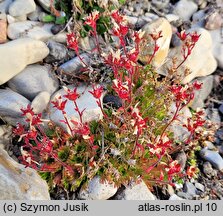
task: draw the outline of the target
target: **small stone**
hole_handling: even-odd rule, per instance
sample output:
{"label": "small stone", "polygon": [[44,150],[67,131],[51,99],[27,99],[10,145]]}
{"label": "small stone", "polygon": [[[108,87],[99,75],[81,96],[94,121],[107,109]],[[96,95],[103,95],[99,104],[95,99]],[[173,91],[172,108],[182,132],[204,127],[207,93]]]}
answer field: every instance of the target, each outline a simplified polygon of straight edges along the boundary
{"label": "small stone", "polygon": [[60,31],[64,29],[65,26],[63,25],[56,24],[51,27],[51,31],[54,35],[59,33]]}
{"label": "small stone", "polygon": [[193,82],[198,81],[199,83],[203,83],[202,86],[203,87],[199,90],[195,91],[194,98],[191,104],[190,105],[191,108],[195,110],[198,108],[203,108],[205,104],[204,103],[204,102],[210,94],[212,90],[213,86],[214,76],[210,75],[211,76],[205,76],[205,77],[194,80]]}
{"label": "small stone", "polygon": [[45,41],[46,41],[53,36],[50,29],[51,29],[52,25],[53,24],[44,24],[40,22],[30,21],[25,21],[21,22],[17,22],[13,23],[8,26],[8,37],[11,39],[15,39],[23,37],[27,37],[38,40]]}
{"label": "small stone", "polygon": [[121,193],[116,195],[115,200],[156,200],[156,198],[151,192],[148,188],[146,184],[142,181],[138,184],[134,184],[133,186],[127,186]]}
{"label": "small stone", "polygon": [[185,21],[186,21],[190,20],[191,16],[196,12],[198,8],[197,4],[192,1],[188,0],[181,0],[175,4],[174,10],[174,14],[178,15]]}
{"label": "small stone", "polygon": [[88,182],[87,188],[85,189],[82,188],[79,194],[79,199],[90,200],[106,200],[113,196],[117,191],[117,187],[115,187],[114,183],[109,183],[106,181],[102,183],[100,182],[101,180],[99,176],[96,176]]}
{"label": "small stone", "polygon": [[221,113],[223,114],[223,104],[221,104],[219,108],[218,108]]}
{"label": "small stone", "polygon": [[221,118],[220,116],[217,108],[212,108],[210,107],[205,110],[206,112],[207,119],[208,119],[212,122],[216,124],[216,126],[220,127],[221,123]]}
{"label": "small stone", "polygon": [[8,14],[9,6],[12,4],[13,0],[5,0],[1,2],[0,3],[0,13],[4,14]]}
{"label": "small stone", "polygon": [[28,38],[22,38],[24,39],[19,39],[0,45],[0,56],[4,56],[4,58],[0,58],[1,71],[0,76],[0,85],[3,84],[22,71],[27,65],[35,63],[42,60],[44,58],[48,55],[49,51],[49,50],[45,44],[41,41],[35,40]]}
{"label": "small stone", "polygon": [[42,8],[40,6],[36,5],[36,7],[35,11],[32,12],[27,15],[27,18],[31,21],[39,21],[39,16],[42,11]]}
{"label": "small stone", "polygon": [[5,19],[1,19],[1,16],[0,18],[0,44],[2,44],[6,42],[7,40],[7,21],[5,17]]}
{"label": "small stone", "polygon": [[0,144],[2,144],[4,148],[5,145],[5,147],[11,143],[12,137],[12,127],[8,125],[0,125]]}
{"label": "small stone", "polygon": [[223,159],[219,154],[218,152],[209,150],[205,148],[201,150],[200,153],[201,157],[208,161],[217,169],[223,171]]}
{"label": "small stone", "polygon": [[188,200],[192,200],[193,198],[193,196],[187,193],[183,192],[179,191],[181,192],[177,192],[177,194],[178,196]]}
{"label": "small stone", "polygon": [[88,65],[90,64],[90,59],[88,54],[83,53],[83,54],[80,55],[80,57],[81,58],[77,57],[76,57],[68,61],[61,65],[60,66],[58,69],[58,71],[62,73],[65,72],[67,74],[73,75],[77,75],[82,73],[81,70],[82,69],[86,66],[81,62],[80,58],[84,61],[85,64]]}
{"label": "small stone", "polygon": [[54,77],[51,71],[51,67],[43,66],[36,64],[27,66],[22,72],[21,72],[10,80],[9,79],[8,85],[11,89],[19,93],[24,96],[30,100],[33,100],[40,92],[45,91],[49,92],[49,95],[53,93],[59,88],[59,84],[58,80]]}
{"label": "small stone", "polygon": [[47,63],[51,63],[63,60],[67,57],[68,53],[68,50],[65,45],[58,43],[54,41],[50,40],[51,41],[48,41],[47,45],[50,51],[49,55],[43,60]]}
{"label": "small stone", "polygon": [[201,191],[204,192],[205,188],[204,185],[200,184],[202,183],[196,182],[195,185],[196,188]]}
{"label": "small stone", "polygon": [[151,1],[152,5],[153,5],[157,8],[155,9],[161,10],[165,8],[169,5],[170,0],[161,0],[163,1],[157,0],[153,0]]}
{"label": "small stone", "polygon": [[213,54],[218,63],[218,67],[221,69],[223,69],[223,49],[222,36],[221,29],[219,29],[210,31],[209,32],[211,35],[213,43]]}
{"label": "small stone", "polygon": [[0,99],[1,97],[0,104],[0,114],[1,118],[10,124],[14,125],[14,127],[17,123],[18,122],[25,123],[23,116],[22,118],[22,113],[21,108],[26,108],[29,103],[31,102],[21,95],[15,92],[10,89],[0,89]]}
{"label": "small stone", "polygon": [[217,171],[213,169],[211,163],[209,162],[205,162],[203,165],[203,171],[208,178],[216,177],[217,175]]}
{"label": "small stone", "polygon": [[103,102],[104,106],[112,107],[117,109],[121,107],[122,107],[122,101],[118,96],[110,95],[105,95],[104,99],[103,97]]}
{"label": "small stone", "polygon": [[203,143],[204,147],[210,150],[216,150],[216,148],[214,144],[212,142],[208,141],[204,141]]}
{"label": "small stone", "polygon": [[187,156],[183,150],[179,152],[179,154],[178,152],[176,157],[175,160],[177,160],[181,167],[181,171],[183,171],[185,167],[187,159]]}
{"label": "small stone", "polygon": [[197,11],[196,13],[194,13],[192,17],[193,25],[195,25],[199,27],[204,27],[205,23],[206,10],[205,12],[205,10],[201,10]]}
{"label": "small stone", "polygon": [[[102,119],[103,116],[101,110],[98,106],[94,97],[88,92],[93,90],[92,87],[81,86],[77,87],[73,85],[65,86],[73,92],[74,88],[77,88],[77,93],[81,95],[80,96],[76,101],[78,106],[81,111],[84,110],[82,118],[83,118],[83,122],[89,122],[94,120],[98,121],[98,120]],[[61,120],[64,120],[64,117],[61,112],[62,111],[55,109],[51,103],[49,109],[50,118],[51,120],[65,129],[69,133],[71,133],[68,127],[68,126],[61,122]],[[64,110],[66,112],[68,120],[70,121],[71,120],[79,122],[80,120],[78,113],[74,110],[74,106],[73,102],[68,100],[66,104],[66,106]],[[63,101],[65,99],[64,95],[68,93],[63,89],[61,89],[58,91],[53,95],[51,100],[54,101],[59,97],[62,96]]]}
{"label": "small stone", "polygon": [[50,195],[49,195],[47,183],[42,179],[36,171],[30,168],[25,168],[23,165],[19,164],[11,158],[9,156],[6,151],[5,151],[0,148],[0,192],[1,190],[0,196],[0,200],[50,200]]}
{"label": "small stone", "polygon": [[175,194],[174,194],[170,196],[169,200],[184,200],[184,199],[180,197]]}
{"label": "small stone", "polygon": [[33,107],[33,112],[36,114],[42,113],[47,107],[50,101],[50,97],[51,95],[50,93],[46,91],[43,91],[39,93],[33,100],[31,104],[32,109]]}
{"label": "small stone", "polygon": [[157,41],[159,48],[154,57],[152,62],[155,67],[160,67],[164,62],[167,56],[169,49],[170,42],[172,34],[172,29],[170,24],[167,20],[163,18],[159,18],[151,23],[146,24],[142,29],[145,33],[145,37],[149,41],[146,41],[144,45],[141,46],[139,59],[144,63],[148,63],[149,60],[154,50],[154,44],[151,39],[151,36],[148,34],[153,34],[155,29],[157,33],[161,31],[162,37]]}
{"label": "small stone", "polygon": [[197,191],[195,186],[190,182],[186,182],[184,185],[184,192],[192,196],[195,196],[196,195],[196,191]]}
{"label": "small stone", "polygon": [[222,20],[222,16],[216,11],[212,12],[212,10],[208,15],[207,13],[207,18],[205,20],[206,24],[205,22],[205,28],[209,30],[213,30],[220,29],[222,25],[223,21]]}
{"label": "small stone", "polygon": [[35,11],[36,7],[36,5],[34,1],[35,0],[18,0],[14,1],[11,5],[10,3],[9,12],[10,15],[15,17],[16,16],[20,16],[26,14],[28,14],[34,11]]}
{"label": "small stone", "polygon": [[51,2],[51,0],[37,0],[39,3],[43,8],[45,10],[49,12],[51,12],[50,8]]}

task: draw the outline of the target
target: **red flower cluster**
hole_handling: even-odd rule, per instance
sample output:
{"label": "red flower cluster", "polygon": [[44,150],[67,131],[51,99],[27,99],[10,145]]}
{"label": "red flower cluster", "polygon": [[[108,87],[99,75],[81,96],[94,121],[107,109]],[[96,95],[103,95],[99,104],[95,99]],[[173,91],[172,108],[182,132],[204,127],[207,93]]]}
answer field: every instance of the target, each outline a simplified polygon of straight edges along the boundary
{"label": "red flower cluster", "polygon": [[78,41],[78,39],[76,35],[72,32],[73,33],[67,34],[67,42],[68,48],[72,49],[77,53],[79,52]]}

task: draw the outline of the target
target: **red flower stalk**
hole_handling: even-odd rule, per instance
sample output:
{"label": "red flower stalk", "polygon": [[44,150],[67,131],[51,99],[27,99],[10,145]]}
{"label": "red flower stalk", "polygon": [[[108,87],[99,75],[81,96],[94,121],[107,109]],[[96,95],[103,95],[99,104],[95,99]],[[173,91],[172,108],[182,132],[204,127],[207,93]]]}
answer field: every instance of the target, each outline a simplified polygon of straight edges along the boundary
{"label": "red flower stalk", "polygon": [[112,15],[112,17],[115,21],[117,24],[120,24],[124,21],[124,17],[121,15],[120,14],[117,9],[116,11],[112,12],[111,17]]}
{"label": "red flower stalk", "polygon": [[62,98],[60,97],[59,96],[58,100],[50,102],[54,105],[53,107],[57,108],[59,110],[64,111],[67,101],[68,100],[61,101],[60,99]]}
{"label": "red flower stalk", "polygon": [[85,20],[84,24],[86,24],[90,26],[91,26],[94,31],[96,30],[96,22],[99,18],[99,12],[97,11],[93,11]]}
{"label": "red flower stalk", "polygon": [[178,32],[176,33],[179,38],[181,41],[185,41],[188,35],[188,34],[185,33],[185,29],[184,31],[179,32],[181,33]]}

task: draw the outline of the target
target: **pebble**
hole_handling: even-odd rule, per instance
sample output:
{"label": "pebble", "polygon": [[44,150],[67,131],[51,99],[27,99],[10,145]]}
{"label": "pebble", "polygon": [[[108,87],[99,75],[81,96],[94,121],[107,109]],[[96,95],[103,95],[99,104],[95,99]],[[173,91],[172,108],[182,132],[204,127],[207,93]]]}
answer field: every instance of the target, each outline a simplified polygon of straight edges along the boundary
{"label": "pebble", "polygon": [[172,29],[170,23],[164,18],[160,18],[150,23],[146,24],[141,30],[145,31],[144,37],[148,40],[145,42],[146,46],[141,47],[139,58],[143,63],[147,63],[149,60],[151,55],[152,55],[154,48],[154,43],[152,43],[152,40],[150,35],[148,34],[154,33],[154,29],[156,29],[156,33],[157,33],[162,30],[162,36],[158,41],[159,50],[156,53],[154,57],[152,62],[155,67],[160,67],[164,62],[167,56],[169,50],[170,42],[172,34]]}
{"label": "pebble", "polygon": [[205,148],[203,148],[200,152],[201,157],[206,160],[210,162],[216,169],[223,171],[223,159],[219,154],[218,152],[209,150]]}
{"label": "pebble", "polygon": [[213,44],[213,54],[218,63],[218,67],[221,69],[223,69],[223,49],[222,36],[221,29],[219,29],[210,31],[209,32],[212,38]]}
{"label": "pebble", "polygon": [[181,171],[183,171],[185,167],[187,160],[187,156],[183,150],[178,153],[177,154],[175,160],[177,160],[181,167]]}
{"label": "pebble", "polygon": [[184,189],[183,187],[185,193],[186,193],[192,196],[193,198],[196,194],[196,190],[197,191],[196,187],[194,186],[195,185],[190,182],[186,182],[184,185]]}
{"label": "pebble", "polygon": [[0,115],[2,119],[6,121],[6,122],[15,126],[17,122],[20,122],[25,123],[23,118],[22,115],[21,108],[26,108],[29,103],[30,105],[30,101],[21,95],[15,92],[10,89],[0,89],[0,99],[1,97],[0,104]]}
{"label": "pebble", "polygon": [[153,0],[151,1],[152,5],[153,5],[157,8],[155,9],[161,10],[165,8],[169,5],[170,0],[161,0],[163,1],[157,0]]}
{"label": "pebble", "polygon": [[53,36],[53,35],[50,30],[52,26],[52,24],[44,24],[40,22],[32,21],[23,21],[21,22],[17,22],[9,24],[7,33],[9,38],[14,40],[22,37],[27,37],[38,40],[45,41],[46,41]]}
{"label": "pebble", "polygon": [[[189,82],[198,77],[203,77],[209,75],[215,71],[217,67],[217,62],[214,57],[212,51],[213,46],[212,43],[212,39],[210,33],[206,30],[202,28],[197,27],[189,30],[188,32],[196,32],[201,35],[193,50],[191,54],[183,64],[178,68],[178,72],[179,74],[183,74],[186,68],[190,70],[190,74],[185,77],[182,81],[183,85]],[[167,62],[159,73],[163,74],[164,73],[165,73],[167,67],[169,68],[171,67],[170,63],[172,58],[177,56],[178,58],[175,65],[179,65],[182,61],[182,54],[181,47],[176,47],[172,49],[171,49],[168,56],[169,62],[167,59]]]}
{"label": "pebble", "polygon": [[7,23],[6,16],[3,16],[1,13],[0,16],[0,44],[2,44],[6,42],[7,40]]}
{"label": "pebble", "polygon": [[223,115],[223,104],[221,104],[218,109],[219,109],[219,110]]}
{"label": "pebble", "polygon": [[47,107],[50,101],[50,97],[51,95],[50,93],[46,91],[43,91],[39,93],[33,100],[31,104],[32,109],[33,107],[33,112],[36,114],[42,113]]}
{"label": "pebble", "polygon": [[195,185],[195,187],[199,190],[203,192],[205,191],[205,189],[204,185],[198,182],[196,182]]}
{"label": "pebble", "polygon": [[39,93],[43,91],[47,91],[50,94],[54,93],[59,87],[59,83],[57,79],[53,75],[50,67],[35,64],[27,66],[22,72],[21,72],[10,80],[8,82],[8,86],[13,90],[19,93],[25,97],[30,100],[33,100]]}
{"label": "pebble", "polygon": [[178,196],[184,199],[191,200],[193,199],[193,196],[187,193],[179,191],[178,193],[177,191],[177,196]]}
{"label": "pebble", "polygon": [[198,8],[197,4],[192,1],[188,0],[181,0],[175,4],[174,7],[173,13],[179,16],[185,21],[186,21],[190,20],[191,16],[196,12]]}
{"label": "pebble", "polygon": [[146,184],[142,181],[138,184],[134,184],[133,186],[128,186],[120,193],[116,195],[114,199],[117,200],[156,200],[156,198],[151,192],[148,188]]}
{"label": "pebble", "polygon": [[80,55],[80,57],[79,59],[79,57],[75,57],[72,59],[68,61],[61,65],[60,66],[58,69],[59,73],[61,70],[61,72],[65,72],[66,74],[75,75],[80,74],[82,73],[81,68],[82,70],[85,66],[81,61],[80,58],[85,62],[86,65],[89,65],[90,63],[90,59],[88,54],[83,53],[83,54]]}
{"label": "pebble", "polygon": [[61,24],[59,25],[60,24],[56,24],[51,27],[51,31],[54,35],[59,33],[60,31],[64,29],[65,26]]}
{"label": "pebble", "polygon": [[31,21],[39,21],[39,16],[42,11],[42,8],[40,6],[36,5],[36,7],[35,11],[31,12],[32,13],[27,14],[27,18]]}
{"label": "pebble", "polygon": [[108,94],[109,95],[105,95],[103,99],[103,102],[104,106],[112,107],[117,109],[121,107],[122,107],[122,100],[117,96],[112,95]]}
{"label": "pebble", "polygon": [[205,110],[207,118],[208,119],[213,123],[217,124],[215,125],[219,127],[220,127],[221,123],[221,118],[220,116],[217,108],[212,108],[210,107]]}
{"label": "pebble", "polygon": [[22,16],[22,15],[31,13],[31,12],[35,11],[36,7],[36,5],[34,1],[35,0],[17,0],[11,3],[13,4],[10,4],[9,9],[9,13],[10,15],[15,17],[18,16]]}
{"label": "pebble", "polygon": [[207,18],[205,20],[205,28],[209,30],[213,30],[220,29],[223,23],[222,16],[216,11],[212,12],[212,10],[208,15],[207,13]]}
{"label": "pebble", "polygon": [[1,2],[0,3],[0,13],[4,14],[8,14],[9,7],[13,1],[14,0],[5,0]]}
{"label": "pebble", "polygon": [[30,168],[25,168],[23,165],[19,164],[11,158],[9,156],[6,151],[0,148],[0,189],[1,193],[0,194],[0,200],[50,200],[50,195],[49,195],[47,183],[42,179],[36,171]]}
{"label": "pebble", "polygon": [[12,127],[8,125],[0,125],[0,143],[3,148],[10,144],[12,140]]}
{"label": "pebble", "polygon": [[214,170],[212,167],[211,163],[207,161],[207,163],[206,161],[203,165],[203,171],[208,178],[216,177],[217,175],[217,170]]}
{"label": "pebble", "polygon": [[201,10],[197,11],[197,12],[193,14],[192,18],[192,22],[194,26],[200,27],[204,27],[205,26],[205,22],[206,10]]}
{"label": "pebble", "polygon": [[213,86],[214,76],[210,75],[211,76],[207,76],[200,78],[199,78],[193,81],[193,82],[198,81],[199,83],[203,83],[202,86],[203,87],[199,90],[196,90],[194,96],[194,98],[191,104],[190,105],[191,108],[195,110],[198,108],[203,108],[205,104],[204,102],[210,94],[213,88]]}
{"label": "pebble", "polygon": [[36,40],[28,38],[22,38],[24,39],[19,39],[0,45],[0,56],[4,56],[4,58],[0,58],[1,71],[0,76],[0,85],[3,84],[22,71],[27,65],[35,63],[40,61],[45,58],[48,54],[49,53],[49,49],[47,48],[46,44],[41,41]]}
{"label": "pebble", "polygon": [[[83,114],[83,121],[85,122],[89,122],[95,120],[99,120],[103,118],[102,113],[96,102],[95,98],[87,91],[92,91],[92,87],[80,86],[78,88],[77,86],[77,91],[80,95],[80,96],[76,101],[78,106],[81,111],[85,108],[85,110]],[[53,108],[53,104],[50,104],[49,111],[51,120],[62,127],[70,133],[69,127],[60,121],[64,119],[64,118],[61,112],[55,108]],[[68,100],[66,104],[65,110],[67,114],[67,116],[69,120],[80,121],[78,113],[74,110],[74,106],[73,102]],[[66,99],[62,96],[66,94],[67,94],[65,90],[61,89],[58,91],[52,96],[51,101],[55,101],[59,96],[61,96],[64,101]],[[65,86],[71,90],[74,90],[75,86],[74,85]]]}
{"label": "pebble", "polygon": [[175,194],[174,194],[170,196],[169,200],[184,200],[184,199],[180,197]]}
{"label": "pebble", "polygon": [[49,12],[51,12],[50,9],[50,4],[51,0],[37,0],[44,10],[45,10]]}
{"label": "pebble", "polygon": [[68,50],[65,45],[62,44],[54,41],[52,40],[51,40],[47,42],[47,46],[48,46],[50,53],[49,51],[49,55],[43,60],[47,63],[51,63],[64,60],[66,57],[67,59],[68,54]]}
{"label": "pebble", "polygon": [[90,200],[106,200],[113,196],[117,191],[117,186],[116,188],[113,182],[112,184],[105,181],[106,182],[101,183],[100,181],[100,177],[98,176],[96,176],[88,182],[87,188],[82,188],[79,194],[79,199]]}

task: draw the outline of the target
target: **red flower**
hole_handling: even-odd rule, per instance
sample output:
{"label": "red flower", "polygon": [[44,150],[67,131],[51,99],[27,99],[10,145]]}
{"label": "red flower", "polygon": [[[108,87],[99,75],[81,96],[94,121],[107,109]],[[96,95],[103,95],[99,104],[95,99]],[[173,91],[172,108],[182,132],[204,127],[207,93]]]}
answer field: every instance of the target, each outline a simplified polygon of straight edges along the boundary
{"label": "red flower", "polygon": [[101,86],[95,88],[95,86],[93,86],[93,91],[87,91],[90,93],[97,99],[100,99],[102,95],[103,91],[103,87]]}
{"label": "red flower", "polygon": [[180,33],[178,32],[176,33],[180,40],[183,41],[187,38],[188,34],[185,33],[185,31],[181,31]]}
{"label": "red flower", "polygon": [[192,42],[195,43],[198,41],[201,35],[198,35],[197,32],[193,32],[195,33],[190,34]]}
{"label": "red flower", "polygon": [[113,14],[111,14],[112,18],[116,21],[115,22],[119,24],[124,21],[124,20],[123,16],[119,14],[118,10],[117,10],[111,13]]}
{"label": "red flower", "polygon": [[155,34],[156,33],[152,34],[149,34],[155,42],[157,40],[162,37],[164,37],[162,35],[162,31],[159,31],[159,32]]}
{"label": "red flower", "polygon": [[[30,115],[33,116],[34,115],[33,108],[32,109],[30,104],[28,104],[26,109],[21,109],[22,113],[23,113],[22,116],[30,116]],[[27,115],[27,114],[28,114],[29,115]]]}
{"label": "red flower", "polygon": [[31,121],[31,125],[34,125],[32,126],[37,125],[42,123],[41,117],[42,115],[40,112],[38,115],[34,115]]}
{"label": "red flower", "polygon": [[24,126],[19,123],[17,124],[15,129],[13,129],[13,133],[19,136],[23,135],[25,131]]}
{"label": "red flower", "polygon": [[194,166],[189,166],[187,169],[186,173],[189,178],[192,178],[196,176],[197,168]]}
{"label": "red flower", "polygon": [[86,19],[84,23],[85,24],[86,24],[92,27],[93,30],[96,30],[96,22],[99,18],[99,12],[97,11],[93,11]]}
{"label": "red flower", "polygon": [[36,130],[32,130],[27,132],[29,133],[26,135],[27,140],[28,139],[36,139],[37,135],[37,131]]}
{"label": "red flower", "polygon": [[204,83],[200,83],[196,81],[193,83],[193,85],[194,89],[199,90],[200,90],[203,84]]}
{"label": "red flower", "polygon": [[120,80],[113,80],[113,86],[112,86],[113,88],[116,92],[120,98],[124,100],[129,99],[129,90],[128,86],[123,84]]}
{"label": "red flower", "polygon": [[67,40],[68,48],[70,48],[74,50],[76,51],[74,52],[78,53],[79,48],[78,47],[78,39],[74,33],[73,32],[69,34],[67,34]]}
{"label": "red flower", "polygon": [[57,100],[55,101],[50,102],[55,105],[53,107],[57,108],[59,110],[64,111],[66,104],[67,100],[60,102],[62,101]]}
{"label": "red flower", "polygon": [[178,161],[174,160],[176,161],[173,161],[170,163],[168,169],[167,167],[168,175],[172,175],[176,173],[180,172],[181,168],[180,163],[179,165]]}
{"label": "red flower", "polygon": [[65,97],[72,101],[76,101],[79,96],[79,94],[77,92],[77,88],[74,88],[73,92],[69,89],[67,89],[67,93],[69,94],[65,95],[63,96]]}

